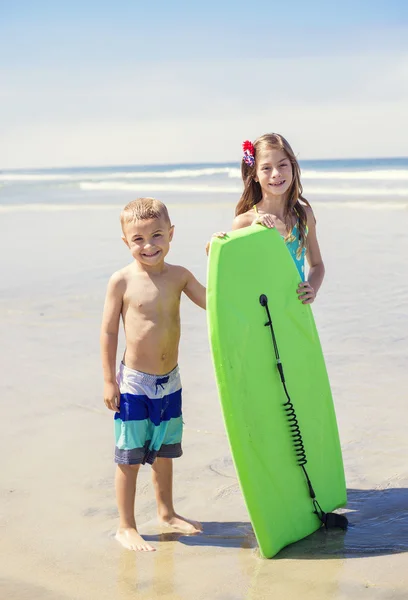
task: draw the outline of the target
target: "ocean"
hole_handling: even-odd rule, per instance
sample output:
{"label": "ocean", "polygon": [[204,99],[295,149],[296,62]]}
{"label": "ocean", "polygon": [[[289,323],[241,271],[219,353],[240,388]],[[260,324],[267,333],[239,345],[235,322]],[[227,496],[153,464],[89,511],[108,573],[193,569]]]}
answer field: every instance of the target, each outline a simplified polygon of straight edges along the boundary
{"label": "ocean", "polygon": [[[49,208],[75,204],[88,205],[106,205],[122,197],[154,195],[168,201],[193,202],[207,202],[210,195],[220,202],[238,198],[242,188],[239,163],[204,164],[187,164],[57,168],[49,169],[0,171],[0,205],[2,210],[9,210],[20,205],[35,205]],[[356,206],[393,208],[400,209],[408,205],[408,158],[376,158],[371,159],[305,160],[300,163],[305,197],[312,203],[349,203]]]}

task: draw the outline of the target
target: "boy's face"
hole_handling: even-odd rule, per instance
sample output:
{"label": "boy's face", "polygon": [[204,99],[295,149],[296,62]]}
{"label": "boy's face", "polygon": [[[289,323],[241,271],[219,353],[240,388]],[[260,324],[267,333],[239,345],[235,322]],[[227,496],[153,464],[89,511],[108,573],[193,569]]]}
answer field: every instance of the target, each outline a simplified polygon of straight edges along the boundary
{"label": "boy's face", "polygon": [[164,217],[144,220],[139,220],[125,224],[122,239],[129,248],[134,259],[143,265],[153,267],[160,265],[163,261],[169,250],[171,240],[173,236],[174,228]]}

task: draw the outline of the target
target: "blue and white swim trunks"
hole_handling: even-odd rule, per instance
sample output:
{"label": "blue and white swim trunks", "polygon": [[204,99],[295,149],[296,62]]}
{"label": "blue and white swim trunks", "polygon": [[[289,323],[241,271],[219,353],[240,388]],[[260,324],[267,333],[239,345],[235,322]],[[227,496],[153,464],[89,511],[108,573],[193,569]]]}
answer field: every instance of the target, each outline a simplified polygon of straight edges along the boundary
{"label": "blue and white swim trunks", "polygon": [[175,458],[182,456],[181,442],[183,429],[182,412],[182,391],[178,365],[168,374],[159,376],[148,374],[131,369],[121,363],[117,378],[120,391],[120,412],[115,413],[115,462],[121,464],[153,464],[156,457]]}

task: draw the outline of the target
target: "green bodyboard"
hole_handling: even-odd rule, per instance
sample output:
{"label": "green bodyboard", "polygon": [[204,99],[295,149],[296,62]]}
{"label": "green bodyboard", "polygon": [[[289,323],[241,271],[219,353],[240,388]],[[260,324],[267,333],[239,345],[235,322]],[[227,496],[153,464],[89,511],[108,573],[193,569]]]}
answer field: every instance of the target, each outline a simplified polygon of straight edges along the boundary
{"label": "green bodyboard", "polygon": [[346,504],[346,486],[335,412],[326,368],[311,308],[299,301],[296,291],[300,278],[293,260],[278,231],[258,226],[237,230],[222,239],[214,238],[211,245],[208,268],[207,310],[210,342],[219,395],[232,454],[241,488],[262,556],[270,558],[287,545],[303,538],[317,530],[322,525],[315,513],[303,470],[298,464],[287,416],[283,404],[287,401],[277,368],[270,327],[265,326],[267,315],[258,298],[264,293],[267,298],[289,394],[295,409],[307,457],[306,468],[319,503],[326,513]]}

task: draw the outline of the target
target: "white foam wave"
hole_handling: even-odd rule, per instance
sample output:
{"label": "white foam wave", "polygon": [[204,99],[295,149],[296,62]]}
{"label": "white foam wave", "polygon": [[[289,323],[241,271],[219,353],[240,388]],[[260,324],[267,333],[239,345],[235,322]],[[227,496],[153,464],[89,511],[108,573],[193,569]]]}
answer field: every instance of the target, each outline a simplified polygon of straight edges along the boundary
{"label": "white foam wave", "polygon": [[[242,186],[214,185],[199,185],[160,183],[132,183],[120,181],[104,182],[93,182],[83,181],[79,183],[80,190],[89,191],[111,191],[160,192],[198,193],[241,194],[242,190]],[[338,196],[369,197],[383,197],[387,196],[404,197],[408,197],[408,188],[387,189],[375,188],[362,188],[305,186],[305,195],[325,196],[329,197]]]}
{"label": "white foam wave", "polygon": [[302,171],[301,179],[334,180],[358,180],[365,181],[369,180],[376,181],[408,181],[408,170],[381,170],[353,171],[329,171],[307,170]]}
{"label": "white foam wave", "polygon": [[237,168],[230,168],[228,171],[228,177],[230,178],[234,178],[241,179],[242,175],[241,174],[241,170]]}
{"label": "white foam wave", "polygon": [[[11,183],[25,183],[80,182],[85,181],[94,182],[138,180],[177,179],[193,179],[201,177],[210,177],[224,174],[229,179],[241,179],[241,171],[237,167],[221,167],[189,168],[177,168],[168,170],[148,171],[111,171],[80,172],[72,173],[6,173],[0,173],[0,182]],[[378,181],[408,181],[408,170],[394,169],[329,171],[306,169],[302,173],[302,180],[311,180]]]}
{"label": "white foam wave", "polygon": [[[0,181],[11,183],[16,182],[26,183],[27,182],[45,182],[62,181],[75,180],[75,177],[71,175],[59,174],[14,174],[0,173]],[[83,179],[84,175],[83,174],[77,179]]]}
{"label": "white foam wave", "polygon": [[187,169],[178,169],[170,171],[144,172],[131,172],[123,174],[114,174],[109,177],[111,179],[121,178],[128,179],[154,179],[195,178],[205,176],[210,176],[222,174],[229,174],[231,169],[227,167],[220,168]]}
{"label": "white foam wave", "polygon": [[228,167],[209,168],[195,169],[191,168],[157,171],[130,171],[118,172],[72,173],[6,173],[0,173],[0,181],[9,182],[9,183],[16,182],[26,183],[33,182],[63,182],[70,181],[75,182],[84,180],[91,181],[125,180],[130,179],[177,179],[205,177],[225,174],[229,176],[230,171],[235,170]]}
{"label": "white foam wave", "polygon": [[388,202],[374,202],[364,201],[360,202],[346,201],[334,201],[332,202],[318,201],[313,204],[319,207],[319,208],[340,209],[348,208],[352,209],[373,210],[391,210],[389,211],[398,210],[408,210],[408,204],[402,202],[398,203]]}
{"label": "white foam wave", "polygon": [[113,205],[115,204],[46,204],[35,203],[31,204],[14,204],[0,205],[0,213],[21,212],[56,212],[67,211],[72,212],[76,211],[103,210],[122,210],[123,206],[122,204]]}
{"label": "white foam wave", "polygon": [[[29,212],[62,212],[66,211],[70,212],[83,211],[119,211],[123,208],[123,204],[46,204],[18,204],[0,205],[0,213]],[[346,201],[334,201],[332,202],[318,201],[315,203],[319,208],[338,209],[342,209],[346,208],[368,210],[384,210],[391,211],[408,210],[408,203],[371,202],[367,201],[360,202]],[[230,203],[223,203],[217,202],[216,204],[210,203],[192,205],[198,209],[203,206],[207,208],[211,206],[217,207],[224,206],[234,206]],[[172,207],[192,206],[190,202],[177,202],[170,205]]]}
{"label": "white foam wave", "polygon": [[319,187],[305,186],[304,193],[305,196],[312,195],[341,196],[353,196],[358,197],[362,196],[377,197],[388,197],[392,196],[403,197],[408,197],[408,188],[364,188],[332,187]]}
{"label": "white foam wave", "polygon": [[80,189],[90,191],[98,190],[101,191],[133,191],[140,192],[141,190],[148,191],[191,193],[229,193],[240,194],[242,189],[238,186],[225,186],[203,185],[183,185],[173,184],[151,183],[146,183],[142,182],[138,183],[116,182],[88,182],[84,181],[79,184]]}
{"label": "white foam wave", "polygon": [[[311,179],[316,180],[333,180],[374,181],[408,181],[408,170],[387,170],[383,169],[377,170],[347,171],[330,171],[310,170],[306,169],[302,170],[301,177],[302,180],[307,180]],[[241,179],[241,173],[239,169],[230,168],[228,171],[228,178]]]}

